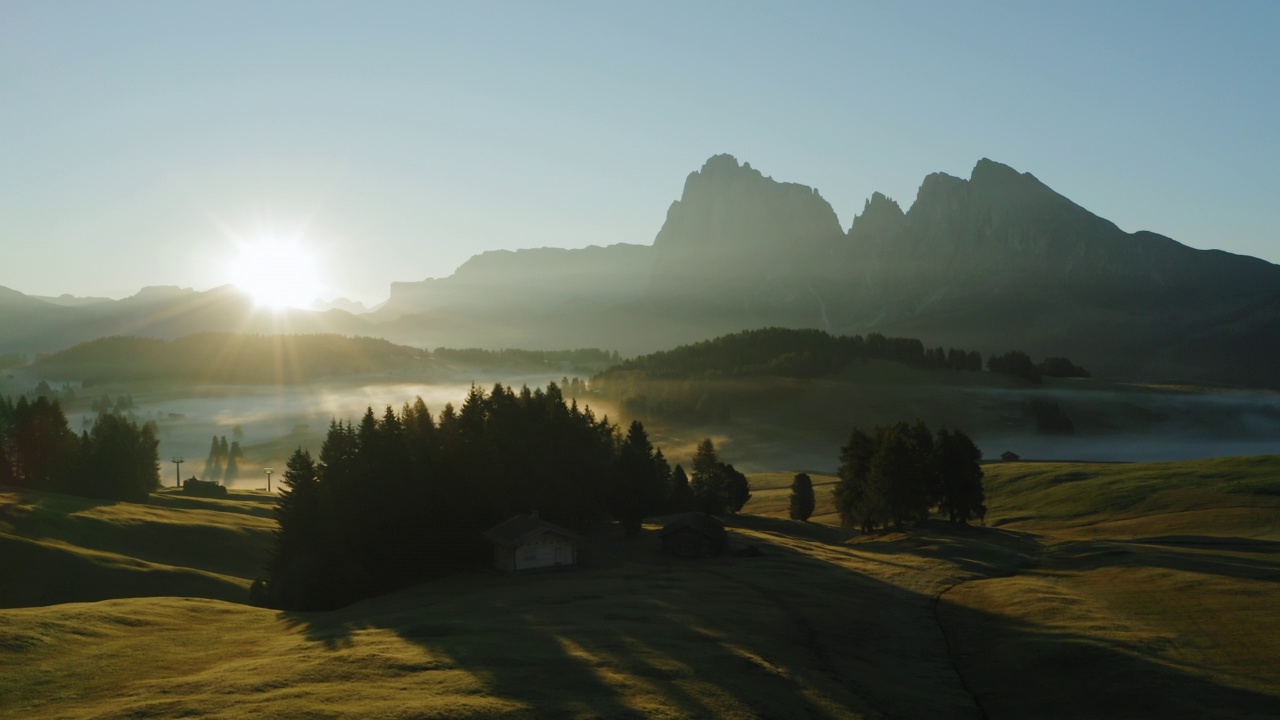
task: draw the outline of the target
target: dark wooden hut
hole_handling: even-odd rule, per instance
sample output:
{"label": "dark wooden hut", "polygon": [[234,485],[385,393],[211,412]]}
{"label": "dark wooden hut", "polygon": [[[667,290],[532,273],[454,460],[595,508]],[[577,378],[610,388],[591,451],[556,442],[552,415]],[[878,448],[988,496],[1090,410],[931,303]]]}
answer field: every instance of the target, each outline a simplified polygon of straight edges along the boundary
{"label": "dark wooden hut", "polygon": [[496,568],[508,572],[555,568],[566,568],[576,566],[578,562],[578,547],[581,541],[580,536],[564,528],[541,519],[536,512],[515,516],[486,531],[483,536],[494,545],[494,564]]}
{"label": "dark wooden hut", "polygon": [[686,557],[701,557],[718,556],[725,552],[728,542],[727,533],[723,525],[719,520],[705,513],[691,512],[680,516],[666,525],[659,533],[662,543],[662,551],[670,555]]}

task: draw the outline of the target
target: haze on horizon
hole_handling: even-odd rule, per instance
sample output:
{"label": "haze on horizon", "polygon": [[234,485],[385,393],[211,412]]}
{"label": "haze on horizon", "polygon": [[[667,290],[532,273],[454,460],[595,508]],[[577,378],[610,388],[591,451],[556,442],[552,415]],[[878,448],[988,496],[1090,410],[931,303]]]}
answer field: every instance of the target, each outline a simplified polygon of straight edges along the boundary
{"label": "haze on horizon", "polygon": [[484,250],[651,242],[685,178],[711,155],[726,151],[780,180],[812,185],[833,205],[844,228],[875,190],[910,205],[921,177],[937,170],[964,177],[978,158],[989,157],[1027,172],[1128,231],[1148,228],[1187,244],[1280,260],[1280,220],[1270,209],[1278,192],[1280,98],[1266,91],[1279,69],[1280,6],[1273,3],[1096,3],[1035,7],[1012,3],[894,5],[711,3],[608,7],[583,4],[467,6],[323,3],[118,4],[6,2],[0,6],[0,158],[1,286],[36,295],[128,296],[147,284],[211,288],[236,280],[245,243],[296,243],[315,270],[302,292],[378,303],[391,282],[446,276],[470,256]]}

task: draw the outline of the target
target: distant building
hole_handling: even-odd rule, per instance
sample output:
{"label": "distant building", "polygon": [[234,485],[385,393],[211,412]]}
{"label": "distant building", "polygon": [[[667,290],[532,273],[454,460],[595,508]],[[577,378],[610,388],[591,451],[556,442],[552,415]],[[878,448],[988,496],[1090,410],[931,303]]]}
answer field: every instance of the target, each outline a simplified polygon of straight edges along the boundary
{"label": "distant building", "polygon": [[1015,462],[1020,460],[1020,456],[1015,453],[1011,451],[1005,451],[1001,456],[1002,461],[1007,462]]}
{"label": "distant building", "polygon": [[189,495],[218,498],[223,497],[227,497],[227,488],[216,481],[205,481],[192,477],[183,482],[183,493]]}
{"label": "distant building", "polygon": [[708,514],[697,512],[691,512],[683,515],[669,523],[659,532],[662,542],[662,551],[666,554],[685,557],[700,557],[717,556],[725,552],[728,542],[727,533],[722,523]]}
{"label": "distant building", "polygon": [[517,515],[485,531],[484,537],[494,544],[494,564],[498,569],[509,572],[562,567],[572,567],[578,565],[578,547],[582,539],[570,531],[539,518],[536,511],[530,514]]}

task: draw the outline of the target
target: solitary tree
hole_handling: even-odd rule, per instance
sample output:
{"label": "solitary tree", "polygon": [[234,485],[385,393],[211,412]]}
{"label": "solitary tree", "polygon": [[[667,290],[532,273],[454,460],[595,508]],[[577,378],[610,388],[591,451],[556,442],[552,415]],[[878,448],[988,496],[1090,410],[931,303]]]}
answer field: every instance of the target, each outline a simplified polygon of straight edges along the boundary
{"label": "solitary tree", "polygon": [[791,518],[807,522],[814,512],[816,502],[811,479],[806,473],[795,474],[791,488],[789,514]]}

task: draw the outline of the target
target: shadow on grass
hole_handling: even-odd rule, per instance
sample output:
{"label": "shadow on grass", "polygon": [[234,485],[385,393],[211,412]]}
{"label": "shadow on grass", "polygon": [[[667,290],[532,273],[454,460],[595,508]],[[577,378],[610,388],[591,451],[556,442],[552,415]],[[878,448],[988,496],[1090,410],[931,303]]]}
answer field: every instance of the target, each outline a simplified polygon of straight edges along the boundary
{"label": "shadow on grass", "polygon": [[1158,568],[1241,579],[1280,582],[1280,559],[1266,556],[1277,551],[1271,546],[1280,544],[1257,545],[1260,541],[1243,538],[1216,538],[1226,542],[1197,544],[1163,543],[1152,544],[1149,540],[1114,540],[1073,542],[1056,548],[1052,556],[1052,567],[1076,570],[1091,570],[1117,566]]}
{"label": "shadow on grass", "polygon": [[[534,717],[639,717],[662,712],[701,717],[732,715],[788,718],[881,715],[892,717],[1264,717],[1278,706],[1280,695],[1236,688],[1168,664],[1158,657],[1055,626],[1041,625],[962,605],[886,582],[858,570],[760,535],[751,539],[765,551],[762,557],[672,561],[657,555],[657,538],[651,529],[624,545],[612,539],[605,566],[523,578],[477,573],[432,583],[331,613],[283,615],[310,639],[336,649],[359,643],[359,630],[388,630],[433,656],[442,656],[480,681],[487,694],[509,700]],[[886,555],[909,553],[937,558],[975,579],[1009,575],[1039,548],[1034,535],[987,528],[950,529],[926,526],[902,535],[856,543],[856,551]],[[733,524],[763,532],[784,532],[775,519],[738,516]]]}

